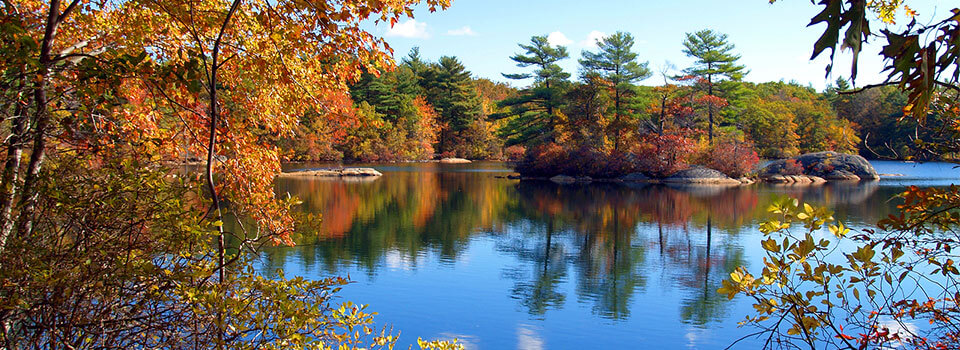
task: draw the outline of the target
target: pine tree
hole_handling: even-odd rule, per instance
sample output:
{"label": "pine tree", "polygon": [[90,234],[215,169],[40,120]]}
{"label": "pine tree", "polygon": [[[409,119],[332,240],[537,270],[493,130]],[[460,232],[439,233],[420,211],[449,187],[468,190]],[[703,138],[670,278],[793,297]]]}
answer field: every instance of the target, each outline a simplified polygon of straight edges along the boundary
{"label": "pine tree", "polygon": [[[694,33],[686,33],[686,37],[683,43],[685,47],[683,51],[686,55],[697,59],[693,66],[683,70],[686,74],[704,79],[707,87],[707,94],[711,97],[716,97],[714,93],[714,85],[725,79],[739,82],[746,73],[744,66],[735,64],[742,56],[731,53],[736,46],[727,42],[728,35],[705,29]],[[714,107],[712,103],[708,103],[708,140],[713,141],[714,117]]]}
{"label": "pine tree", "polygon": [[[409,70],[412,76],[413,80],[405,79],[401,79],[401,91],[409,92],[411,94],[418,95],[422,94],[421,82],[423,74],[428,69],[428,65],[421,57],[419,47],[413,47],[410,51],[407,56],[402,59],[399,67],[403,70]],[[410,84],[414,86],[408,86],[404,84]],[[400,77],[404,77],[402,73]]]}
{"label": "pine tree", "polygon": [[401,97],[397,90],[397,77],[395,72],[384,72],[378,77],[369,73],[364,73],[361,77],[361,79],[350,87],[350,93],[356,104],[366,102],[375,108],[377,113],[394,116],[399,113]]}
{"label": "pine tree", "polygon": [[544,138],[550,141],[554,139],[556,112],[562,107],[561,96],[570,74],[563,71],[557,62],[569,57],[565,46],[550,46],[546,36],[533,36],[530,41],[530,45],[518,44],[526,53],[510,57],[521,68],[532,67],[536,68],[532,73],[510,74],[503,74],[507,79],[522,80],[533,78],[535,82],[528,88],[524,89],[518,97],[505,100],[501,102],[501,106],[511,108],[510,112],[496,117],[517,116],[504,129],[507,136],[511,137],[510,144],[523,143],[535,138]]}
{"label": "pine tree", "polygon": [[652,75],[647,62],[639,63],[637,60],[638,54],[631,51],[635,41],[631,34],[624,32],[618,32],[597,42],[599,51],[595,53],[587,51],[583,51],[583,58],[579,60],[584,72],[584,76],[595,75],[599,76],[611,84],[614,91],[614,120],[613,125],[615,150],[619,150],[621,142],[621,135],[624,128],[622,118],[626,100],[634,92],[635,83],[648,78]]}
{"label": "pine tree", "polygon": [[421,86],[425,92],[427,101],[436,108],[440,116],[441,132],[439,149],[441,153],[451,150],[457,141],[462,139],[463,132],[468,129],[482,117],[482,108],[480,100],[469,73],[458,59],[450,56],[442,56],[438,63],[430,64],[421,74]]}

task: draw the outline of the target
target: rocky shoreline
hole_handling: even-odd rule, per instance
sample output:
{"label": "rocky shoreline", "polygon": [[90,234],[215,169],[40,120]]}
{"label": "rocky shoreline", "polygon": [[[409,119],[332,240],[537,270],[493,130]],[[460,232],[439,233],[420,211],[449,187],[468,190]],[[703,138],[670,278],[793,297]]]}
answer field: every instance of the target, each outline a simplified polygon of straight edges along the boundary
{"label": "rocky shoreline", "polygon": [[629,182],[659,184],[673,184],[719,186],[744,186],[759,182],[783,185],[815,186],[834,181],[850,182],[879,180],[880,176],[869,162],[861,156],[831,152],[817,152],[771,162],[756,172],[754,177],[732,178],[717,170],[699,166],[695,166],[678,172],[666,178],[654,178],[642,173],[632,173],[616,178],[596,179],[586,176],[576,177],[562,174],[551,177],[527,177],[520,174],[510,175],[506,178],[524,180],[547,180],[561,184],[567,184],[597,182]]}
{"label": "rocky shoreline", "polygon": [[320,168],[316,169],[304,169],[288,172],[282,172],[278,177],[352,177],[373,178],[382,176],[383,174],[372,168]]}

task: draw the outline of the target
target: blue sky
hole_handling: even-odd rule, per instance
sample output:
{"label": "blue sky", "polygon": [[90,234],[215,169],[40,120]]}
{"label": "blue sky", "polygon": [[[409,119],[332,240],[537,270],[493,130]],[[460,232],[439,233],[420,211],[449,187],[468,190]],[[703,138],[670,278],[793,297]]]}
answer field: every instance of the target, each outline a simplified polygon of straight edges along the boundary
{"label": "blue sky", "polygon": [[[430,13],[423,8],[415,12],[415,19],[402,19],[392,30],[385,24],[370,28],[373,32],[386,38],[398,58],[406,55],[412,47],[419,46],[423,57],[434,60],[444,55],[457,56],[475,76],[507,82],[500,74],[522,72],[508,57],[520,50],[516,44],[529,42],[530,36],[551,34],[554,42],[567,44],[571,58],[562,62],[562,66],[575,77],[582,50],[591,48],[589,38],[622,30],[633,34],[637,42],[634,48],[641,61],[648,61],[651,69],[657,73],[668,61],[679,70],[688,66],[694,61],[682,54],[682,41],[685,33],[707,28],[727,34],[750,72],[744,79],[755,82],[793,80],[821,89],[840,75],[849,76],[850,56],[845,52],[838,53],[838,61],[832,77],[825,79],[826,53],[814,61],[809,61],[813,44],[822,32],[824,26],[805,27],[820,8],[805,0],[781,0],[772,5],[765,0],[677,0],[655,1],[596,0],[590,2],[567,0],[455,0],[449,10]],[[879,40],[874,39],[861,56],[857,86],[882,81]],[[907,3],[918,12],[921,21],[944,17],[954,5],[934,0],[914,0]],[[662,79],[656,76],[641,83],[645,85],[662,85]],[[527,82],[511,82],[517,87]]]}

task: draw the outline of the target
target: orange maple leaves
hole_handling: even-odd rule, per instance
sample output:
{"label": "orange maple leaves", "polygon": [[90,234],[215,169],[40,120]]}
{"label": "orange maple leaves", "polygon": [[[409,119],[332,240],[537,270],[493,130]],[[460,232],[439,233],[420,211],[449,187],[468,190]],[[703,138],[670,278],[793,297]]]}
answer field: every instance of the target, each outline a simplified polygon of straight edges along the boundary
{"label": "orange maple leaves", "polygon": [[[170,160],[199,159],[207,147],[205,134],[209,133],[208,94],[212,70],[211,49],[222,29],[223,35],[216,78],[221,122],[215,126],[218,139],[215,169],[222,175],[219,181],[233,212],[254,219],[262,232],[270,232],[273,242],[290,244],[293,221],[287,212],[292,202],[279,200],[272,190],[272,178],[280,171],[278,151],[262,139],[266,135],[293,135],[302,116],[309,112],[337,116],[349,107],[346,85],[366,71],[377,71],[392,66],[391,50],[384,41],[360,27],[365,20],[392,21],[411,14],[418,0],[374,1],[304,1],[242,0],[230,22],[223,26],[231,0],[138,0],[98,4],[79,1],[75,10],[61,23],[53,51],[59,59],[94,60],[122,83],[113,85],[110,93],[118,95],[121,105],[106,106],[99,112],[78,115],[76,123],[96,132],[61,139],[74,147],[108,143],[125,151],[104,156],[143,157]],[[16,1],[12,5],[34,31],[29,37],[40,38],[49,4],[41,1]],[[54,91],[70,91],[78,88],[68,69],[49,80]],[[449,0],[425,0],[430,11],[449,6]],[[124,66],[107,66],[104,61]]]}

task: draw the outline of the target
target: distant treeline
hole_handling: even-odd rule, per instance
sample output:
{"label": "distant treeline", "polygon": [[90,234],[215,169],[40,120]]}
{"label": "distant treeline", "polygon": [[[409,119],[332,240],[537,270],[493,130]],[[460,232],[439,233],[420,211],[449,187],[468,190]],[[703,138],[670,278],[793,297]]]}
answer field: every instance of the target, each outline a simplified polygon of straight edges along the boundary
{"label": "distant treeline", "polygon": [[[350,96],[339,101],[343,108],[318,108],[316,113],[302,117],[299,135],[278,139],[289,160],[403,161],[450,157],[477,159],[521,159],[530,149],[556,143],[569,150],[590,150],[607,155],[640,154],[644,145],[682,143],[695,145],[690,149],[702,156],[712,144],[731,143],[754,150],[761,158],[781,158],[811,152],[828,150],[860,154],[869,158],[905,159],[918,156],[912,149],[916,139],[929,140],[940,125],[937,114],[930,115],[922,128],[911,118],[901,119],[907,98],[893,85],[856,92],[842,77],[822,92],[794,82],[749,83],[741,80],[749,68],[738,64],[739,57],[725,34],[704,30],[686,35],[684,53],[696,60],[695,65],[678,70],[667,62],[654,74],[632,49],[634,38],[628,33],[619,32],[598,41],[597,52],[584,51],[576,80],[556,64],[569,56],[565,47],[550,45],[545,36],[532,37],[530,43],[520,44],[521,52],[511,57],[524,72],[503,76],[531,83],[523,89],[473,76],[456,57],[445,56],[434,62],[424,61],[415,47],[392,71],[366,73],[350,87]],[[638,83],[652,78],[663,81],[660,86],[645,86]]]}

